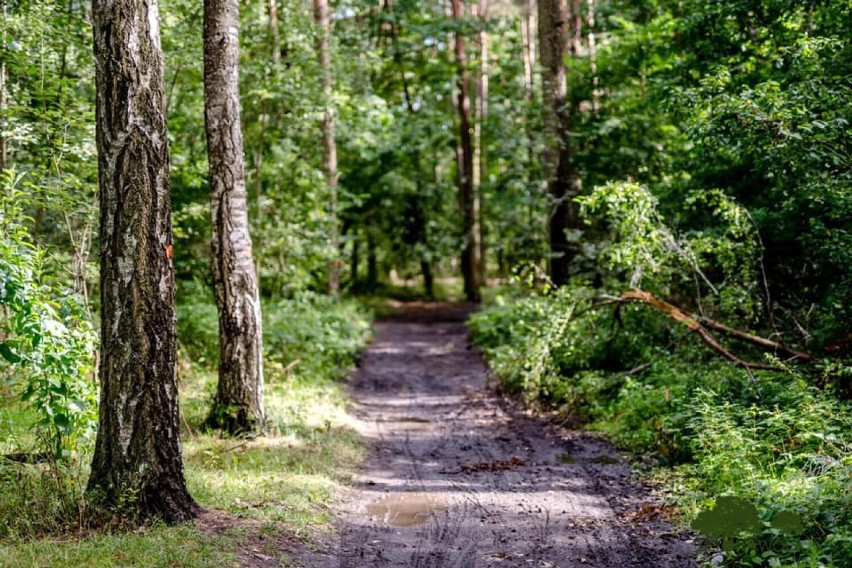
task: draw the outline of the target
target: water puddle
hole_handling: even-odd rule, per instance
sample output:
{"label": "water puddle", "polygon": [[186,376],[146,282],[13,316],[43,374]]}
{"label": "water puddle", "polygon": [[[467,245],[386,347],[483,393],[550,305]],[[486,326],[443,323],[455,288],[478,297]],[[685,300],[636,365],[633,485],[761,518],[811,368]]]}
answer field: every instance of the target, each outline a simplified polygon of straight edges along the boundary
{"label": "water puddle", "polygon": [[395,419],[378,420],[378,422],[393,430],[410,431],[428,430],[431,426],[431,421],[427,419],[416,417],[406,417],[408,416]]}
{"label": "water puddle", "polygon": [[399,527],[410,527],[426,523],[433,513],[441,512],[447,509],[446,504],[436,496],[417,493],[403,493],[389,496],[366,506],[367,513],[388,525]]}

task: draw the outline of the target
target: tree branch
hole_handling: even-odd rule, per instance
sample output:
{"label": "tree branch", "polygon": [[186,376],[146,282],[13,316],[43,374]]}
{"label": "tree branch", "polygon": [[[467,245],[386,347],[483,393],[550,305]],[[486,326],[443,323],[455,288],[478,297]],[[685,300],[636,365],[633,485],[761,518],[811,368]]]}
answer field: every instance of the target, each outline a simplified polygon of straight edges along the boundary
{"label": "tree branch", "polygon": [[[713,329],[763,347],[785,352],[803,360],[810,361],[814,359],[812,356],[799,352],[781,344],[725,325],[705,317],[694,315],[676,306],[658,298],[649,292],[639,289],[632,289],[622,293],[619,299],[623,302],[640,302],[651,306],[687,327],[698,335],[703,341],[724,358],[748,370],[759,370],[784,371],[781,367],[767,364],[750,362],[737,357],[722,345],[710,333],[707,328]],[[606,296],[601,299],[611,301],[614,297]]]}

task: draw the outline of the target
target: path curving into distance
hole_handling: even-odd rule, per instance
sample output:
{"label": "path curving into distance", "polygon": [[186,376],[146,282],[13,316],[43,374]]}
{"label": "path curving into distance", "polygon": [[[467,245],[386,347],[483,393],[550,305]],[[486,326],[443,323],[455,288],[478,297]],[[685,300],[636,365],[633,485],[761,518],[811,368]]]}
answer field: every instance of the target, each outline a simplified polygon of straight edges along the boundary
{"label": "path curving into distance", "polygon": [[694,568],[695,548],[688,536],[674,534],[671,527],[659,519],[659,502],[631,477],[630,467],[608,445],[586,434],[561,429],[526,415],[494,392],[487,380],[487,367],[476,350],[470,348],[464,321],[472,307],[460,304],[414,304],[377,323],[377,334],[350,383],[355,415],[372,452],[343,503],[337,525],[341,542],[322,561],[323,568],[405,567],[409,568],[540,567],[607,567]]}

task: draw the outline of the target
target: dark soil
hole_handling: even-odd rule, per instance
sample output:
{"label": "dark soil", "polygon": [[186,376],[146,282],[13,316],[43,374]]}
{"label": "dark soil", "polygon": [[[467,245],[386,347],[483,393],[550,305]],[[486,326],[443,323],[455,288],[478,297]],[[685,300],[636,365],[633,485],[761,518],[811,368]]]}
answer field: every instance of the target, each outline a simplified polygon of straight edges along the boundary
{"label": "dark soil", "polygon": [[469,346],[464,321],[471,305],[415,304],[378,323],[376,339],[364,355],[362,367],[351,379],[351,394],[356,404],[353,410],[371,447],[371,454],[339,512],[340,542],[310,558],[303,558],[304,565],[327,568],[406,567],[664,567],[679,568],[696,566],[694,545],[688,535],[677,534],[660,518],[666,511],[657,498],[635,480],[630,467],[608,444],[587,434],[561,428],[530,415],[489,387],[486,367],[478,352]]}

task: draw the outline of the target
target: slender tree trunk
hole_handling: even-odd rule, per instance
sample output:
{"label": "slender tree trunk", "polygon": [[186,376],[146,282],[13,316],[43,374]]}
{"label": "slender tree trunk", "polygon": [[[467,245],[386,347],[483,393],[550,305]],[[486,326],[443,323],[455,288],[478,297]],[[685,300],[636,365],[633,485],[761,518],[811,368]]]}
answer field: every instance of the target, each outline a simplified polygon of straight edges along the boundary
{"label": "slender tree trunk", "polygon": [[372,292],[378,287],[378,265],[375,241],[372,234],[368,229],[367,234],[367,289]]}
{"label": "slender tree trunk", "polygon": [[520,21],[520,30],[522,46],[522,55],[524,67],[524,80],[525,88],[528,98],[531,98],[531,94],[533,89],[533,70],[535,65],[534,48],[534,35],[533,30],[535,29],[534,18],[534,8],[531,1],[521,16]]}
{"label": "slender tree trunk", "polygon": [[350,287],[353,289],[357,289],[358,285],[359,259],[359,247],[358,232],[353,229],[351,239],[352,246],[350,264]]}
{"label": "slender tree trunk", "polygon": [[7,46],[6,37],[6,27],[7,5],[6,0],[0,0],[0,13],[2,29],[0,32],[2,44],[2,57],[0,57],[0,171],[5,170],[8,166],[7,144],[5,134],[8,117],[8,105],[6,93],[6,79],[7,75],[6,62],[6,50]]}
{"label": "slender tree trunk", "polygon": [[431,299],[434,298],[434,279],[430,262],[424,258],[420,262],[422,275],[424,280],[424,292],[427,298]]}
{"label": "slender tree trunk", "polygon": [[[521,31],[525,84],[525,97],[528,109],[532,109],[536,99],[535,80],[534,71],[536,67],[536,51],[537,5],[536,0],[528,0],[521,18]],[[537,185],[537,174],[541,165],[535,149],[537,137],[537,129],[531,128],[534,123],[528,116],[526,135],[527,135],[528,185],[531,188]],[[532,227],[536,225],[535,216],[535,195],[529,194],[527,203],[528,224]]]}
{"label": "slender tree trunk", "polygon": [[277,0],[269,0],[268,4],[269,22],[272,46],[272,56],[276,73],[281,61],[281,43],[280,26],[278,16]]}
{"label": "slender tree trunk", "polygon": [[162,58],[157,0],[95,0],[92,5],[97,97],[97,135],[100,203],[101,313],[100,416],[88,492],[108,506],[135,507],[142,516],[160,516],[170,523],[191,519],[201,511],[186,489],[181,453],[176,366],[176,332],[168,151]]}
{"label": "slender tree trunk", "polygon": [[220,358],[217,391],[208,421],[209,426],[223,429],[231,433],[246,433],[261,430],[263,426],[263,370],[261,309],[249,230],[243,157],[238,76],[238,43],[239,7],[238,0],[204,0],[204,68],[205,110],[210,178],[212,214],[212,257],[214,288],[219,314]]}
{"label": "slender tree trunk", "polygon": [[478,201],[478,232],[479,254],[478,263],[479,271],[478,278],[481,285],[487,286],[487,250],[485,216],[485,192],[483,186],[483,179],[487,174],[487,151],[483,139],[484,124],[488,113],[489,81],[489,39],[486,27],[489,16],[489,7],[488,0],[479,0],[478,13],[482,28],[478,35],[478,43],[480,59],[479,74],[477,87],[475,127],[474,136],[475,140],[474,173],[475,194]]}
{"label": "slender tree trunk", "polygon": [[330,199],[330,206],[329,213],[330,217],[329,236],[334,255],[329,267],[328,282],[328,292],[335,296],[339,295],[340,285],[340,279],[338,201],[338,184],[337,155],[335,135],[335,121],[333,101],[333,72],[330,51],[330,25],[328,0],[313,0],[315,19],[318,27],[317,48],[318,60],[323,74],[322,87],[325,108],[322,129],[323,159],[323,168],[329,189]]}
{"label": "slender tree trunk", "polygon": [[[461,266],[464,283],[464,295],[470,301],[480,301],[479,264],[479,236],[477,202],[473,180],[473,156],[472,127],[470,114],[469,79],[467,71],[465,43],[463,34],[456,33],[454,42],[457,71],[458,93],[457,103],[460,120],[460,133],[457,151],[458,169],[457,181],[459,189],[459,197],[462,216],[464,245],[461,256]],[[460,21],[463,17],[461,0],[452,0],[451,6],[453,18]]]}
{"label": "slender tree trunk", "polygon": [[576,245],[568,239],[566,231],[580,228],[575,204],[573,200],[578,191],[577,182],[571,164],[571,149],[569,136],[570,124],[570,113],[566,107],[567,97],[566,72],[564,58],[568,53],[570,19],[564,0],[538,0],[538,18],[540,53],[542,68],[542,87],[545,110],[545,121],[548,137],[547,165],[546,170],[552,205],[549,222],[549,237],[551,253],[550,272],[552,281],[557,285],[563,285],[568,281],[570,264],[577,253]]}
{"label": "slender tree trunk", "polygon": [[596,22],[596,15],[595,0],[587,0],[588,4],[588,10],[587,23],[589,28],[588,37],[588,42],[590,65],[590,69],[592,77],[592,92],[593,100],[592,107],[595,114],[599,114],[601,107],[600,93],[599,86],[599,78],[597,70],[597,52],[595,28]]}
{"label": "slender tree trunk", "polygon": [[573,57],[580,57],[582,50],[582,25],[583,17],[581,5],[581,0],[571,0],[571,9],[570,13],[571,17],[571,53]]}

